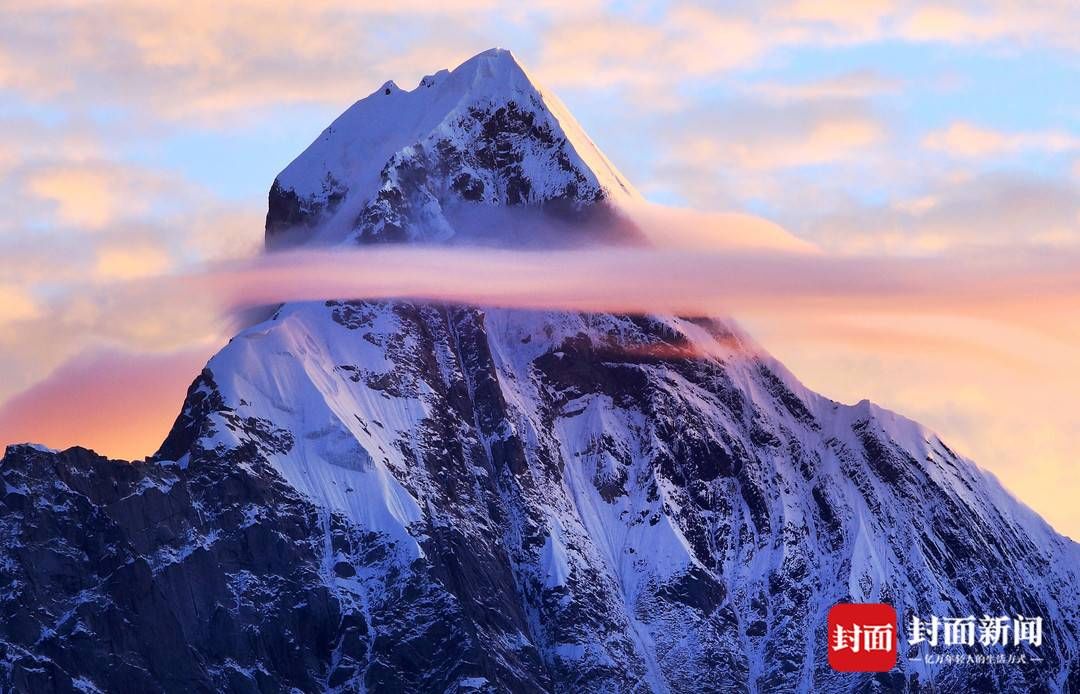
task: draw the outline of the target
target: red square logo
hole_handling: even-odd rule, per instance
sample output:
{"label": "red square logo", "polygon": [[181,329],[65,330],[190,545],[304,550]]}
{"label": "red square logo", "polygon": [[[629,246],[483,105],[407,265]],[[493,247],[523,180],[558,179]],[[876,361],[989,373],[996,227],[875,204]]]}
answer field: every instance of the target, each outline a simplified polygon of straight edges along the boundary
{"label": "red square logo", "polygon": [[828,613],[827,651],[829,664],[835,670],[842,672],[885,672],[895,667],[897,658],[897,617],[895,609],[890,605],[881,603],[869,604],[842,603],[833,606]]}

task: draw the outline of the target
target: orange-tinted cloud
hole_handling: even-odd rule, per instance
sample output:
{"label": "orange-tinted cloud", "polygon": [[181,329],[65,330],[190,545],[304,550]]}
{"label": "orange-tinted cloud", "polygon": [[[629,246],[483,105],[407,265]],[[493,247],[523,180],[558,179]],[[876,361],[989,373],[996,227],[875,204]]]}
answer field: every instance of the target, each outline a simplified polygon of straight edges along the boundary
{"label": "orange-tinted cloud", "polygon": [[161,275],[171,266],[171,259],[166,250],[144,242],[137,245],[129,244],[105,246],[97,251],[96,274],[103,279],[118,279],[122,280]]}
{"label": "orange-tinted cloud", "polygon": [[177,414],[187,388],[209,356],[208,351],[192,350],[159,355],[112,351],[101,351],[84,353],[62,365],[47,378],[5,402],[0,408],[0,446],[18,442],[34,442],[57,448],[81,445],[116,458],[137,459],[153,453],[164,438]]}
{"label": "orange-tinted cloud", "polygon": [[923,141],[924,146],[956,156],[967,157],[979,157],[1026,150],[1038,150],[1052,152],[1059,152],[1080,149],[1080,137],[1064,132],[1008,133],[987,128],[961,121],[954,123],[942,130],[934,131],[926,135]]}
{"label": "orange-tinted cloud", "polygon": [[958,43],[984,43],[1006,41],[1049,44],[1069,50],[1076,50],[1075,37],[1080,27],[1080,8],[1067,0],[1051,0],[1047,2],[991,2],[974,4],[967,6],[945,3],[929,4],[915,3],[897,19],[895,33],[899,37],[915,41]]}
{"label": "orange-tinted cloud", "polygon": [[32,319],[40,315],[40,309],[36,301],[22,288],[11,284],[0,283],[0,326],[15,321]]}
{"label": "orange-tinted cloud", "polygon": [[897,92],[903,85],[899,80],[866,70],[862,70],[811,81],[793,82],[767,82],[752,85],[749,90],[751,94],[775,101],[800,101],[824,99],[842,99],[851,100]]}
{"label": "orange-tinted cloud", "polygon": [[[75,97],[112,105],[135,105],[137,111],[171,118],[213,122],[259,108],[299,103],[346,103],[386,79],[389,64],[401,66],[407,53],[400,38],[411,31],[429,40],[416,42],[428,57],[436,44],[456,47],[455,58],[467,58],[477,36],[467,18],[476,11],[495,7],[485,0],[440,5],[411,2],[398,3],[332,0],[307,3],[301,8],[290,2],[241,0],[224,5],[206,0],[162,0],[151,3],[117,0],[90,3],[49,0],[42,2],[17,2],[6,11],[9,19],[0,35],[0,86],[49,103]],[[432,66],[409,62],[416,79]],[[455,30],[436,34],[430,30],[455,25]]]}
{"label": "orange-tinted cloud", "polygon": [[694,109],[688,108],[674,118],[680,127],[664,129],[663,173],[668,181],[695,203],[716,206],[718,184],[730,178],[736,180],[740,190],[750,198],[773,197],[766,192],[749,189],[756,180],[769,181],[786,170],[802,167],[844,163],[852,160],[867,161],[888,141],[889,129],[884,119],[864,101],[844,97],[822,96],[782,98],[768,95],[759,99],[747,98]]}
{"label": "orange-tinted cloud", "polygon": [[115,186],[111,186],[108,176],[102,171],[76,169],[43,171],[31,176],[26,187],[32,195],[56,203],[59,221],[63,224],[79,227],[101,228],[113,219],[122,203]]}
{"label": "orange-tinted cloud", "polygon": [[54,225],[77,231],[96,232],[115,228],[119,224],[147,214],[155,203],[190,196],[191,184],[174,175],[149,168],[99,159],[60,159],[71,154],[57,150],[50,159],[41,162],[28,158],[23,160],[24,167],[9,174],[23,192],[22,202],[36,201],[47,214],[40,215]]}

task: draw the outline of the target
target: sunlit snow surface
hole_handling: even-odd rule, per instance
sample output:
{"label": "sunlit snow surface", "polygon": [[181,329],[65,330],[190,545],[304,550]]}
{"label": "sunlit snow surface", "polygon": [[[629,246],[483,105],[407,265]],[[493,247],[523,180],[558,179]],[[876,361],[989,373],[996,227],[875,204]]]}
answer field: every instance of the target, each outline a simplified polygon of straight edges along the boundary
{"label": "sunlit snow surface", "polygon": [[[284,477],[316,503],[392,540],[404,563],[422,555],[427,525],[447,513],[447,504],[475,505],[482,495],[451,501],[442,496],[439,475],[461,465],[481,484],[496,474],[503,505],[521,515],[518,526],[458,528],[509,548],[519,580],[541,590],[550,604],[537,614],[536,634],[545,634],[547,620],[582,609],[581,592],[590,584],[607,604],[588,606],[622,623],[641,672],[658,692],[668,687],[674,663],[690,666],[708,650],[694,640],[717,638],[716,616],[658,596],[704,581],[727,590],[712,609],[731,609],[743,632],[759,618],[765,635],[778,639],[785,628],[810,628],[837,600],[886,601],[928,614],[979,614],[989,606],[957,592],[956,580],[986,581],[1008,596],[1016,586],[1041,586],[1043,605],[1053,608],[1077,581],[1080,553],[973,464],[953,454],[931,431],[865,401],[848,407],[808,391],[734,327],[723,322],[493,309],[468,313],[479,316],[506,417],[494,434],[467,421],[458,438],[523,442],[527,467],[515,474],[446,451],[447,440],[419,433],[447,406],[447,392],[470,379],[459,343],[456,309],[383,303],[285,305],[273,319],[243,331],[208,364],[225,400],[239,416],[266,420],[295,434],[295,446],[268,458]],[[580,368],[584,348],[633,372],[641,383],[624,395],[578,386],[566,389],[551,375]],[[999,576],[948,576],[942,558],[957,550],[948,538],[973,532],[993,536],[985,551],[1001,552]],[[603,634],[584,629],[571,641],[545,644],[550,658],[568,667],[578,660],[619,665]],[[777,643],[744,636],[724,647],[744,655],[751,678],[766,674]],[[690,479],[694,460],[711,454],[685,448],[699,442],[736,467]],[[782,601],[765,597],[779,574],[789,589],[809,592],[789,609],[811,609],[810,615],[786,614]],[[1065,611],[1043,614],[1048,624],[1075,620],[1075,601],[1065,600]],[[1040,557],[1039,565],[1018,565],[1008,558],[1013,551]],[[800,648],[813,648],[813,633],[791,633]],[[205,446],[236,445],[242,435],[215,439]],[[418,450],[446,458],[434,470]],[[531,532],[543,536],[538,546],[521,542]],[[431,371],[417,370],[416,362],[431,356]],[[995,606],[1003,596],[984,592],[986,602]],[[543,524],[530,530],[524,516]]]}

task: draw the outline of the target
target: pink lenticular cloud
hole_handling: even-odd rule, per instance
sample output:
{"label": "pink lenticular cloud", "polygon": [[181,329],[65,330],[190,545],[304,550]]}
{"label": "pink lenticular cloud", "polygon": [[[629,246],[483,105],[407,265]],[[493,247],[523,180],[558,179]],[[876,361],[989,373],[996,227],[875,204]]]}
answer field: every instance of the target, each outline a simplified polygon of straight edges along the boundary
{"label": "pink lenticular cloud", "polygon": [[[613,247],[559,251],[515,251],[468,248],[382,246],[340,251],[298,251],[276,254],[237,264],[222,265],[203,274],[181,279],[187,293],[207,293],[233,308],[282,302],[344,298],[406,298],[519,308],[736,315],[747,312],[832,312],[844,310],[913,311],[932,314],[1005,315],[1037,296],[1056,306],[1075,306],[1080,294],[1080,256],[1074,253],[972,254],[964,257],[902,258],[841,257],[781,251],[740,251],[666,250]],[[1017,315],[1017,320],[1031,320],[1032,315]]]}

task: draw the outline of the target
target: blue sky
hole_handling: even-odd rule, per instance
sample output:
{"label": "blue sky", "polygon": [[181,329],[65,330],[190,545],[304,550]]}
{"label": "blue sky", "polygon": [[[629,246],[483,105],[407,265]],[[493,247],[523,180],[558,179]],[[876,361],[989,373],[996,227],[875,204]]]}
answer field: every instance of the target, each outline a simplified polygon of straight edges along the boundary
{"label": "blue sky", "polygon": [[[1075,54],[1058,50],[903,42],[896,39],[857,45],[798,45],[782,47],[749,64],[690,81],[671,78],[671,91],[700,105],[740,97],[747,88],[770,83],[809,84],[864,71],[898,83],[895,90],[865,97],[891,119],[896,139],[912,139],[961,119],[1000,131],[1078,130],[1080,115],[1074,92],[1080,72]],[[142,122],[147,116],[140,103],[94,102],[93,95],[62,94],[55,98],[35,99],[17,90],[6,90],[1,97],[5,114],[56,127],[82,120],[116,147],[111,154],[125,161],[180,171],[225,196],[242,199],[265,187],[266,172],[279,170],[339,112],[382,82],[381,75],[358,79],[356,93],[343,92],[314,103],[284,103],[248,113],[241,107],[219,120],[184,122],[164,118],[142,137],[119,137],[132,119]],[[633,151],[623,140],[633,140],[640,148],[642,123],[655,127],[648,114],[628,107],[618,84],[560,89],[559,93],[598,142],[610,141],[610,155],[641,168],[641,175],[649,176],[648,155]],[[503,39],[531,67],[530,53],[540,53],[533,41],[522,35],[523,50]],[[418,78],[423,68],[417,66],[398,80],[406,84]],[[463,47],[458,56],[467,58],[470,48]],[[369,72],[358,64],[357,74]]]}

